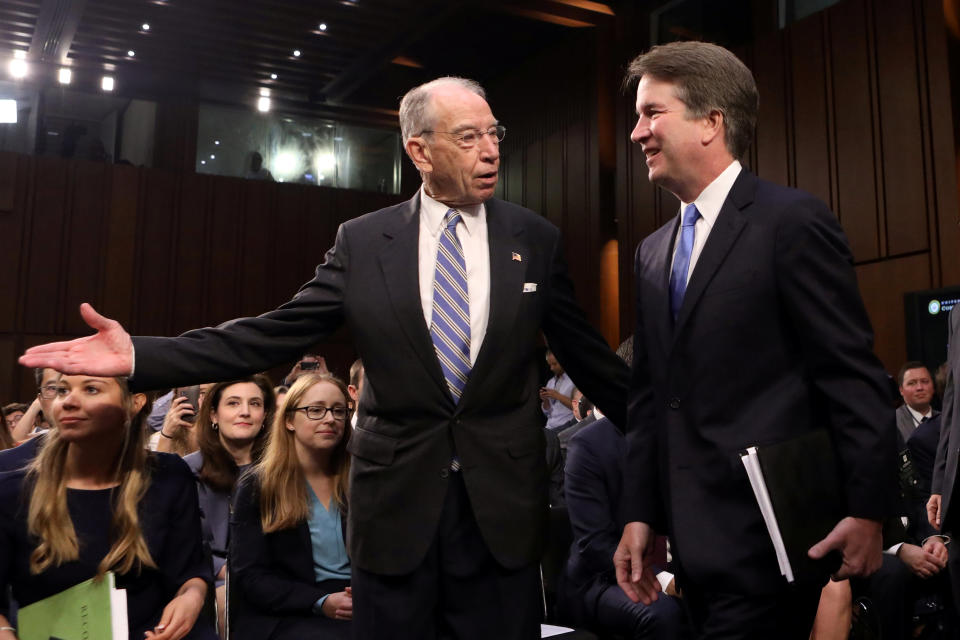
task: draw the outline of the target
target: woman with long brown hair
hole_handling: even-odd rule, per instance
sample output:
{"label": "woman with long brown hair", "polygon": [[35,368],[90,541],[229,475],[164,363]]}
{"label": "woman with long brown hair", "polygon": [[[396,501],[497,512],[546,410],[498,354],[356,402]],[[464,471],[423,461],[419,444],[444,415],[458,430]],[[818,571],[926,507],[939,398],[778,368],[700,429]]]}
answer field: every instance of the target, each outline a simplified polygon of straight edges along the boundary
{"label": "woman with long brown hair", "polygon": [[305,637],[349,638],[353,604],[350,589],[350,565],[345,546],[345,526],[350,459],[346,447],[350,434],[347,388],[342,381],[330,375],[312,373],[301,376],[290,389],[276,415],[263,458],[239,483],[234,503],[229,556],[231,580],[236,590],[236,615],[230,629],[234,640],[298,640]]}
{"label": "woman with long brown hair", "polygon": [[[160,640],[215,637],[209,624],[196,624],[212,575],[200,538],[199,510],[189,468],[176,456],[148,453],[143,446],[142,425],[150,406],[145,396],[129,392],[125,379],[80,375],[60,377],[52,410],[56,428],[50,431],[39,454],[29,468],[0,475],[0,590],[12,585],[13,595],[22,607],[112,570],[118,588],[126,589],[130,637]],[[0,640],[15,638],[10,630],[0,631]],[[0,615],[0,628],[10,624]]]}
{"label": "woman with long brown hair", "polygon": [[213,556],[219,634],[224,638],[226,599],[225,587],[230,507],[230,501],[238,478],[250,465],[259,461],[264,448],[275,409],[275,398],[271,383],[266,376],[259,374],[247,378],[214,384],[206,393],[194,428],[199,449],[183,458],[197,477],[197,487],[202,516],[203,537]]}

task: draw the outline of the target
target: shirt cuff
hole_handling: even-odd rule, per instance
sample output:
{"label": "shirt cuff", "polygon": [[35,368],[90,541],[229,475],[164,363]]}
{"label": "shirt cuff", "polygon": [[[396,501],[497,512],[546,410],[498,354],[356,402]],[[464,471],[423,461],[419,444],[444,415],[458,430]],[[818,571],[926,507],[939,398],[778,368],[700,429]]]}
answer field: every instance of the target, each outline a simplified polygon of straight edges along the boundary
{"label": "shirt cuff", "polygon": [[662,571],[656,574],[656,578],[660,584],[663,592],[665,593],[670,582],[675,576],[671,573],[666,571]]}
{"label": "shirt cuff", "polygon": [[897,543],[893,545],[884,551],[885,554],[892,555],[897,555],[900,548],[904,543],[900,542],[902,543]]}
{"label": "shirt cuff", "polygon": [[136,363],[135,358],[135,348],[131,344],[131,372],[127,379],[133,379],[135,372],[135,367]]}
{"label": "shirt cuff", "polygon": [[314,615],[319,616],[323,615],[322,608],[325,601],[329,596],[328,593],[317,600],[312,606],[312,611]]}

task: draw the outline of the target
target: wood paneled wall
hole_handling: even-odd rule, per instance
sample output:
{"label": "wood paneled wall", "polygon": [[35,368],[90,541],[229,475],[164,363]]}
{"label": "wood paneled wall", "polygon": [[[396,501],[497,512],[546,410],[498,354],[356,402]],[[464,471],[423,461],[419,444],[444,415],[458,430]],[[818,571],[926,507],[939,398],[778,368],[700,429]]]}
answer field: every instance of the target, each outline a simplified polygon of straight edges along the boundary
{"label": "wood paneled wall", "polygon": [[[960,236],[946,36],[940,3],[936,0],[885,2],[878,0],[847,0],[736,52],[756,74],[761,104],[756,140],[747,163],[760,177],[809,191],[829,204],[843,225],[853,251],[861,291],[874,326],[876,351],[889,371],[895,372],[906,358],[903,292],[960,283]],[[648,184],[642,152],[627,139],[634,120],[632,95],[618,106],[617,210],[619,219],[621,292],[633,292],[632,254],[639,241],[677,213],[676,198]],[[623,333],[629,333],[633,320],[632,295],[624,295],[621,306]]]}
{"label": "wood paneled wall", "polygon": [[[488,87],[488,95],[494,113],[509,130],[501,146],[501,170],[497,196],[527,207],[541,214],[562,230],[568,265],[578,299],[593,324],[600,329],[613,347],[619,343],[618,276],[615,262],[610,262],[609,257],[616,254],[616,230],[612,195],[614,142],[604,128],[600,94],[610,90],[598,68],[614,73],[612,65],[603,55],[610,53],[599,46],[603,34],[593,30],[580,30],[562,43],[519,66],[510,77]],[[609,147],[610,162],[603,163],[605,146]],[[609,134],[613,132],[612,117],[608,119]]]}
{"label": "wood paneled wall", "polygon": [[[29,399],[35,392],[31,373],[14,363],[25,347],[55,339],[66,339],[89,333],[76,309],[85,300],[138,335],[174,335],[194,327],[218,324],[235,317],[258,314],[288,300],[308,278],[333,242],[338,225],[347,219],[401,201],[399,196],[250,180],[0,153],[0,325],[0,399]],[[324,343],[321,350],[337,373],[346,376],[354,353],[348,337],[343,333]],[[286,371],[273,371],[278,379]]]}

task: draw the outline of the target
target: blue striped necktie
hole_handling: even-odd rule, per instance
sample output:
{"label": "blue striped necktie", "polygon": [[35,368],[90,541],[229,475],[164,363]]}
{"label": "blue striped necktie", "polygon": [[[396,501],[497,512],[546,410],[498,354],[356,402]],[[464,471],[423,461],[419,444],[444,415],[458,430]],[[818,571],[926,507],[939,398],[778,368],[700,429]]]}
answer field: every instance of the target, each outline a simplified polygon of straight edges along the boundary
{"label": "blue striped necktie", "polygon": [[455,402],[459,401],[471,370],[470,349],[470,314],[465,262],[462,248],[455,230],[461,219],[460,213],[452,209],[446,213],[438,247],[433,292],[433,309],[430,333],[449,391]]}
{"label": "blue striped necktie", "polygon": [[681,221],[681,230],[676,249],[670,280],[670,297],[672,316],[676,322],[683,300],[687,285],[689,264],[695,240],[695,224],[700,215],[695,205],[691,203],[684,209]]}

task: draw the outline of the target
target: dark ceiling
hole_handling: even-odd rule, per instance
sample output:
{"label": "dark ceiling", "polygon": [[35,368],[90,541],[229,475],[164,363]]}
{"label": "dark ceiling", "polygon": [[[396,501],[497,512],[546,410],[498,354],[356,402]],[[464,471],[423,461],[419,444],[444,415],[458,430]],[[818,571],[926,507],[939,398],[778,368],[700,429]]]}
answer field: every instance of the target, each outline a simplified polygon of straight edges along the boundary
{"label": "dark ceiling", "polygon": [[42,85],[55,83],[58,68],[69,65],[73,72],[72,87],[98,92],[101,75],[114,74],[117,94],[154,99],[181,96],[185,98],[253,106],[265,90],[278,110],[394,124],[398,98],[410,87],[440,75],[458,74],[484,81],[510,70],[517,62],[561,41],[575,31],[615,21],[614,3],[579,0],[123,0],[1,0],[0,5],[0,60],[12,58],[15,51],[25,51],[31,79]]}

